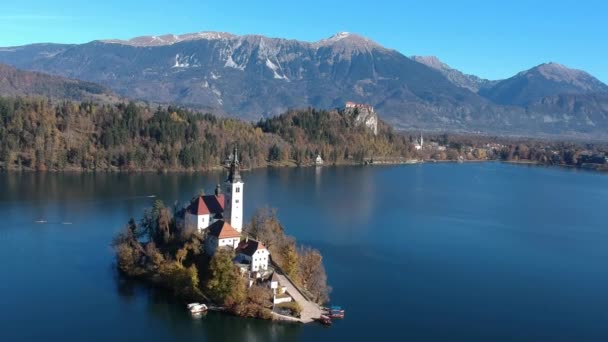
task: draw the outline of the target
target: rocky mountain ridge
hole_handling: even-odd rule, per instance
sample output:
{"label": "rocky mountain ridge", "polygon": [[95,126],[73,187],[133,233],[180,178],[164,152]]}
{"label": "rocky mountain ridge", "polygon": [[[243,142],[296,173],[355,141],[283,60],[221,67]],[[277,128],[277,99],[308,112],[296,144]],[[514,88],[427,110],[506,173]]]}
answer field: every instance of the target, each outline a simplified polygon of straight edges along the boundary
{"label": "rocky mountain ridge", "polygon": [[[605,86],[591,76],[553,66],[538,68],[506,80],[490,81],[462,73],[433,58],[423,57],[410,58],[360,35],[343,32],[315,42],[307,42],[254,35],[241,36],[218,32],[204,32],[192,34],[137,37],[130,40],[105,40],[76,45],[40,44],[0,49],[0,61],[21,68],[99,83],[126,97],[160,103],[173,103],[254,120],[282,113],[291,108],[341,108],[348,100],[372,105],[383,119],[401,129],[445,130],[532,134],[539,132],[550,134],[565,132],[602,132],[602,127],[608,127],[608,117],[593,108],[602,108],[603,95],[590,96],[595,93],[602,94]],[[568,112],[569,105],[556,113],[554,99],[575,94],[586,96],[577,96],[577,112]]]}

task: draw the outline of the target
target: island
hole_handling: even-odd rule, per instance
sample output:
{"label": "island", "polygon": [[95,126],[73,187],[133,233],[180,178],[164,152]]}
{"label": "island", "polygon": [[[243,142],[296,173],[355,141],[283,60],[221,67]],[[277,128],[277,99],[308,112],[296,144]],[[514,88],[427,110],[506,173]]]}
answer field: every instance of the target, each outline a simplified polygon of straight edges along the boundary
{"label": "island", "polygon": [[258,209],[248,223],[243,224],[244,182],[239,170],[239,154],[235,146],[229,159],[228,176],[223,187],[219,183],[212,195],[200,194],[194,197],[187,206],[168,208],[160,200],[156,200],[152,208],[146,210],[138,224],[134,219],[130,219],[124,230],[115,237],[112,244],[116,253],[116,267],[123,276],[139,279],[152,285],[167,288],[176,296],[187,302],[207,302],[211,308],[220,309],[238,316],[266,319],[285,320],[307,323],[318,319],[324,312],[321,305],[329,300],[330,289],[320,252],[312,248],[297,245],[295,239],[287,235],[276,214],[276,210],[265,207]]}

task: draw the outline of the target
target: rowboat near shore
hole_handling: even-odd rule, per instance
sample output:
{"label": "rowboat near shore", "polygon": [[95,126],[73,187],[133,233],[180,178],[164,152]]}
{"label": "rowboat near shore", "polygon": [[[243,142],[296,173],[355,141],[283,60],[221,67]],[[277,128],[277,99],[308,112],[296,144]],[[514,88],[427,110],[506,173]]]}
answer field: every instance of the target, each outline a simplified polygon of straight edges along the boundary
{"label": "rowboat near shore", "polygon": [[208,310],[208,308],[205,304],[195,303],[191,303],[187,305],[188,310],[194,315],[202,314]]}

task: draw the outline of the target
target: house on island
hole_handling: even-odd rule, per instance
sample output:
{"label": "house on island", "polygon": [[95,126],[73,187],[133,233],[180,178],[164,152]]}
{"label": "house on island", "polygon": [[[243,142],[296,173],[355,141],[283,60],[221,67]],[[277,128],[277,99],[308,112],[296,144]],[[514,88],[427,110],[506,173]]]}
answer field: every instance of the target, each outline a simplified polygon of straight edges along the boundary
{"label": "house on island", "polygon": [[221,192],[221,188],[218,184],[214,195],[203,195],[199,196],[193,201],[190,204],[186,209],[184,220],[186,229],[187,228],[197,229],[200,233],[215,222],[219,220],[223,219],[224,205],[224,196]]}
{"label": "house on island", "polygon": [[252,239],[246,238],[245,240],[240,242],[236,250],[237,255],[234,261],[239,264],[249,265],[249,272],[258,272],[266,271],[268,268],[269,258],[270,254],[267,248],[260,242]]}

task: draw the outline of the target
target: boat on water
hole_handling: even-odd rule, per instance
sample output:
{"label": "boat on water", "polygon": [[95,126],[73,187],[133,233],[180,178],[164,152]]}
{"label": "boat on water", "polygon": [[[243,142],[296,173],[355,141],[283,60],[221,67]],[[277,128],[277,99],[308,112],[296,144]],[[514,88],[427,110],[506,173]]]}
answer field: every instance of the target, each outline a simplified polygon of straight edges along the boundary
{"label": "boat on water", "polygon": [[191,303],[187,305],[188,310],[194,315],[202,314],[208,310],[208,308],[205,304],[195,303]]}
{"label": "boat on water", "polygon": [[340,306],[331,306],[329,312],[329,317],[332,318],[344,318],[345,312]]}
{"label": "boat on water", "polygon": [[326,315],[321,315],[318,319],[318,320],[321,324],[329,326],[332,325],[332,321],[330,317]]}

